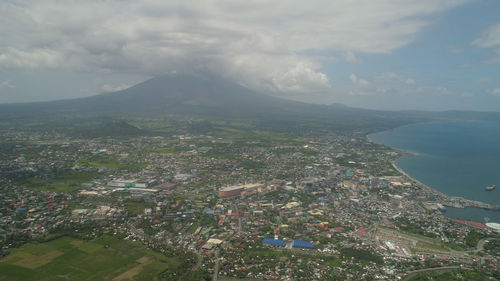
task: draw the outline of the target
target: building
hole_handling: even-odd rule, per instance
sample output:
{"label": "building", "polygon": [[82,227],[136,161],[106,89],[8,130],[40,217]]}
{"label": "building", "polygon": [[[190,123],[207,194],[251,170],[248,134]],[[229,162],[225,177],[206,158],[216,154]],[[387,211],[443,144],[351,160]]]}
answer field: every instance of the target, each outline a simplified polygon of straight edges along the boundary
{"label": "building", "polygon": [[497,232],[500,232],[500,224],[498,223],[486,223],[486,227],[487,226],[493,230]]}
{"label": "building", "polygon": [[285,247],[287,243],[282,240],[275,239],[271,238],[263,238],[262,241],[263,244],[269,244],[269,245]]}
{"label": "building", "polygon": [[219,239],[211,238],[201,247],[206,250],[210,250],[214,248],[223,243],[223,241]]}
{"label": "building", "polygon": [[109,187],[123,187],[128,188],[137,186],[135,180],[128,180],[118,179],[107,183],[108,188]]}
{"label": "building", "polygon": [[145,181],[143,180],[139,181],[134,179],[128,180],[119,179],[112,181],[108,182],[107,186],[110,187],[114,187],[131,188],[135,187],[140,188],[147,188],[153,184],[154,184],[154,180],[149,181]]}
{"label": "building", "polygon": [[297,248],[301,248],[314,249],[314,245],[306,241],[302,240],[293,240],[292,243],[292,247]]}
{"label": "building", "polygon": [[227,187],[219,189],[219,197],[228,197],[240,195],[244,188],[243,186],[229,186],[231,187]]}

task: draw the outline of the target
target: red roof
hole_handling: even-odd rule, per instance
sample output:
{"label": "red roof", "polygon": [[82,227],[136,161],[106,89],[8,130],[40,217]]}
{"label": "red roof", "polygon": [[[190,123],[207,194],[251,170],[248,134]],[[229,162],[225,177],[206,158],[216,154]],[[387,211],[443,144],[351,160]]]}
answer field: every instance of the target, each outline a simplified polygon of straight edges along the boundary
{"label": "red roof", "polygon": [[484,224],[472,221],[466,221],[455,219],[452,220],[455,221],[455,222],[471,226],[478,227],[483,229],[487,229],[489,228],[485,225]]}

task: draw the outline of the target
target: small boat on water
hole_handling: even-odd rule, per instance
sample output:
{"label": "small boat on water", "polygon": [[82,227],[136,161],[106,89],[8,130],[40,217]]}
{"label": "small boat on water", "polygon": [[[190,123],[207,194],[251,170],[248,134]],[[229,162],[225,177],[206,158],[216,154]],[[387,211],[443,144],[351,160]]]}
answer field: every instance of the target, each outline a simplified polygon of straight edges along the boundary
{"label": "small boat on water", "polygon": [[495,189],[496,187],[496,185],[491,185],[486,187],[486,191],[491,191]]}

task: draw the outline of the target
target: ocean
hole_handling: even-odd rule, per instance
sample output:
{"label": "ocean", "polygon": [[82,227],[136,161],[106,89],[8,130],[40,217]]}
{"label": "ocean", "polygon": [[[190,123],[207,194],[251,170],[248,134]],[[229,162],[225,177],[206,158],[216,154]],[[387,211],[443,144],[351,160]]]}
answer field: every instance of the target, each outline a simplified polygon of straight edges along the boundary
{"label": "ocean", "polygon": [[[413,124],[369,135],[372,141],[398,149],[415,153],[416,155],[406,155],[397,160],[396,164],[410,176],[435,189],[449,195],[500,205],[500,121],[461,121],[459,122],[437,122]],[[485,191],[485,187],[496,183],[497,187],[494,191]],[[459,214],[454,217],[464,219],[466,212],[449,211]],[[482,214],[478,210],[474,210],[474,217],[480,218]],[[495,221],[500,221],[500,212],[494,212],[499,214]],[[483,215],[491,216],[491,212]]]}

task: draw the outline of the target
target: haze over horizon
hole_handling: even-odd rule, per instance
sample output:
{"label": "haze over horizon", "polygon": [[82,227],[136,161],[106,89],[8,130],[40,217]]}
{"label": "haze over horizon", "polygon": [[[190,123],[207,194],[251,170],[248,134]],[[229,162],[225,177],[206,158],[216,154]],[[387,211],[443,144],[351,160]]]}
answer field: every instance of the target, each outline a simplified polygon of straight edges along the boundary
{"label": "haze over horizon", "polygon": [[0,103],[43,101],[82,97],[123,89],[153,77],[171,73],[207,73],[225,78],[252,89],[280,97],[314,103],[342,103],[352,106],[376,109],[463,110],[497,111],[500,103],[500,21],[498,17],[500,2],[464,0],[380,1],[318,1],[298,2],[284,1],[240,3],[232,1],[144,1],[28,1],[11,0],[0,3],[0,99]]}

